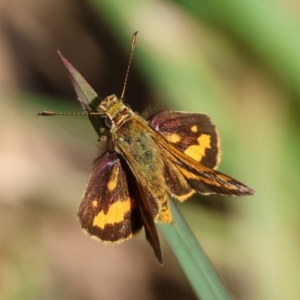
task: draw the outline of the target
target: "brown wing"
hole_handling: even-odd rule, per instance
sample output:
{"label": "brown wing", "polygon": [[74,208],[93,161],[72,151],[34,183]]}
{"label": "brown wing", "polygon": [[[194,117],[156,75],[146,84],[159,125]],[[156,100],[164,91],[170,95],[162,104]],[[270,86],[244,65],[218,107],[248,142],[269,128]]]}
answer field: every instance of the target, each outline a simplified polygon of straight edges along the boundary
{"label": "brown wing", "polygon": [[106,151],[96,160],[81,203],[79,208],[78,215],[82,228],[89,234],[100,239],[104,242],[121,242],[129,238],[140,230],[143,225],[142,219],[137,201],[133,194],[129,193],[126,175],[122,167],[121,162],[117,154],[113,151]]}
{"label": "brown wing", "polygon": [[202,165],[212,169],[216,168],[220,160],[220,141],[216,127],[212,124],[209,117],[204,114],[180,112],[176,111],[162,110],[148,120],[149,125],[165,137],[176,149],[197,161],[201,163]]}
{"label": "brown wing", "polygon": [[176,164],[178,168],[182,173],[185,177],[191,187],[198,192],[204,195],[214,194],[235,196],[238,195],[240,196],[245,195],[252,195],[256,193],[253,190],[242,183],[222,173],[205,167],[200,165],[196,165],[190,164],[184,158],[184,164],[182,160],[177,160]]}
{"label": "brown wing", "polygon": [[195,189],[194,191],[191,186],[178,168],[173,162],[173,161],[169,159],[169,153],[165,153],[167,154],[163,155],[164,159],[164,176],[167,189],[170,195],[180,201],[183,201],[190,197],[191,195],[195,193]]}
{"label": "brown wing", "polygon": [[131,170],[125,161],[121,161],[126,174],[129,183],[129,191],[131,196],[132,194],[134,198],[139,200],[137,202],[145,231],[145,235],[147,240],[150,244],[159,263],[163,265],[163,258],[159,238],[156,227],[154,221],[155,216],[158,214],[158,206],[156,199],[153,199],[152,194],[145,190],[143,186],[138,183]]}
{"label": "brown wing", "polygon": [[[173,163],[184,177],[192,189],[202,194],[208,195],[209,194],[232,195],[252,195],[256,193],[253,190],[242,183],[228,176],[207,167],[197,162],[189,156],[182,152],[159,133],[152,129],[152,134],[157,143],[161,148],[161,149]],[[188,198],[186,197],[176,197],[182,201]]]}

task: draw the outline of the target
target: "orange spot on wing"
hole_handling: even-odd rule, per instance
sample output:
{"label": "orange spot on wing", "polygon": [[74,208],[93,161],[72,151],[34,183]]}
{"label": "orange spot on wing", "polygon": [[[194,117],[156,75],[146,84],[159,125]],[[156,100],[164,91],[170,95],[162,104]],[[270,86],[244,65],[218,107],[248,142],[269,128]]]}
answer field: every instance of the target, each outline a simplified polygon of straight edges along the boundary
{"label": "orange spot on wing", "polygon": [[102,229],[104,228],[106,224],[110,224],[119,223],[123,221],[126,214],[127,213],[131,210],[131,202],[129,198],[128,199],[121,201],[120,200],[112,204],[106,214],[104,211],[99,212],[96,216],[93,221],[93,226],[96,226]]}
{"label": "orange spot on wing", "polygon": [[193,125],[190,129],[191,131],[196,133],[198,130],[198,129],[197,125]]}
{"label": "orange spot on wing", "polygon": [[171,134],[167,136],[166,135],[167,140],[173,143],[176,143],[180,141],[181,139],[179,135],[175,133],[174,133],[172,134]]}
{"label": "orange spot on wing", "polygon": [[111,192],[115,189],[117,185],[119,172],[119,168],[115,167],[112,170],[112,172],[110,176],[110,179],[107,185],[109,191]]}
{"label": "orange spot on wing", "polygon": [[200,162],[203,156],[204,158],[205,154],[205,150],[211,148],[210,142],[211,144],[210,136],[206,134],[203,134],[197,139],[198,143],[197,145],[192,145],[187,148],[184,152],[186,155],[194,159],[195,160]]}

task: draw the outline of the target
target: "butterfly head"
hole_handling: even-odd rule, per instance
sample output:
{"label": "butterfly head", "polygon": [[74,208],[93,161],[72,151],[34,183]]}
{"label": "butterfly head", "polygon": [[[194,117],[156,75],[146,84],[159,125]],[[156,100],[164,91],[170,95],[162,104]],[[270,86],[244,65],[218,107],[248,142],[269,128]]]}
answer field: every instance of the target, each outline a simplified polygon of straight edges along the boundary
{"label": "butterfly head", "polygon": [[115,129],[113,128],[118,128],[122,125],[134,114],[130,108],[119,98],[115,95],[111,95],[103,99],[98,107],[98,109],[99,113],[103,116],[105,124],[108,128]]}

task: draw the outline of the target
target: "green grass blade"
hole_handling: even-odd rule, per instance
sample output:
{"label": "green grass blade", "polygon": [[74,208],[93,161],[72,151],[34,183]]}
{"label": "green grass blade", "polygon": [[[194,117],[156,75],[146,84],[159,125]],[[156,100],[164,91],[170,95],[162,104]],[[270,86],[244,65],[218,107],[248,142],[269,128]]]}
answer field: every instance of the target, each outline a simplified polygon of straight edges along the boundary
{"label": "green grass blade", "polygon": [[[78,98],[84,110],[87,111],[97,112],[97,108],[101,101],[100,97],[96,93],[93,89],[84,78],[73,66],[70,62],[59,53],[60,56],[66,68]],[[104,125],[102,119],[98,116],[94,116],[88,115],[89,119],[98,135],[99,136],[103,135],[109,136],[110,134],[108,129]],[[101,132],[99,131],[101,127]]]}
{"label": "green grass blade", "polygon": [[199,299],[206,300],[222,299],[226,300],[231,298],[220,279],[214,268],[181,214],[173,202],[170,201],[173,218],[173,224],[167,224],[159,223],[158,226],[171,247],[187,277],[195,292]]}

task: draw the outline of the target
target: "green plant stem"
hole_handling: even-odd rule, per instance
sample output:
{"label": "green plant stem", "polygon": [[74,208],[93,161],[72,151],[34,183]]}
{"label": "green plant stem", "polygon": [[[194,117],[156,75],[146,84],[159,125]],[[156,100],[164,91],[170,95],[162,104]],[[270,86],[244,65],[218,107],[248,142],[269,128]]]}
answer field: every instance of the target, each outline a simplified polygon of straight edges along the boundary
{"label": "green plant stem", "polygon": [[199,299],[206,300],[222,299],[226,300],[231,298],[211,263],[198,242],[196,238],[172,200],[170,202],[173,218],[173,224],[167,224],[159,223],[158,227],[161,231],[171,247],[178,260],[190,283]]}

